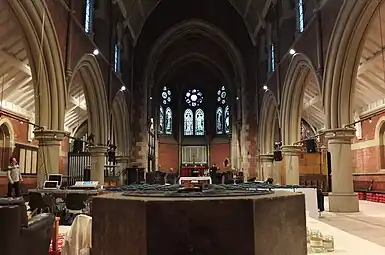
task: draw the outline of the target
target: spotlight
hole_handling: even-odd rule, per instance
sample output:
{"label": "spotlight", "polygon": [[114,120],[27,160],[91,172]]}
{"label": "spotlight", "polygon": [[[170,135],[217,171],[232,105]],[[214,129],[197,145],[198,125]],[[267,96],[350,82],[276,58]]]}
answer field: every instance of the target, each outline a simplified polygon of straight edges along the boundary
{"label": "spotlight", "polygon": [[96,48],[93,52],[93,53],[96,57],[99,53],[99,50],[97,49]]}
{"label": "spotlight", "polygon": [[297,52],[293,49],[290,49],[289,54],[291,55],[293,55]]}
{"label": "spotlight", "polygon": [[372,123],[372,119],[370,117],[369,122],[370,123]]}
{"label": "spotlight", "polygon": [[239,97],[236,97],[236,100],[239,100]]}
{"label": "spotlight", "polygon": [[269,88],[265,85],[264,84],[263,88],[266,92],[268,89]]}
{"label": "spotlight", "polygon": [[125,85],[124,87],[123,85],[120,89],[120,91],[125,91],[126,89]]}
{"label": "spotlight", "polygon": [[152,100],[152,97],[150,95],[149,99]]}

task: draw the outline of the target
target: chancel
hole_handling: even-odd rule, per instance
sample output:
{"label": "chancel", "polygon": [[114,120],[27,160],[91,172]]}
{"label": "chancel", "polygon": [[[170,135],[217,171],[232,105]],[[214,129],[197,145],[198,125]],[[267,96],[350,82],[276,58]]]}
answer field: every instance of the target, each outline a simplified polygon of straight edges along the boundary
{"label": "chancel", "polygon": [[51,254],[135,255],[232,254],[278,255],[333,254],[384,254],[385,166],[385,77],[385,2],[378,0],[153,0],[0,0],[0,255]]}

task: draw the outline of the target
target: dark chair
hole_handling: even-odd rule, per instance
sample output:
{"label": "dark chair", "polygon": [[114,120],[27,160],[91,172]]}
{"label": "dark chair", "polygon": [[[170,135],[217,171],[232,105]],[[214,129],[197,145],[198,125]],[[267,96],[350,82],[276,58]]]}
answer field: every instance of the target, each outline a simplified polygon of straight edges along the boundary
{"label": "dark chair", "polygon": [[55,218],[54,214],[41,214],[32,218],[32,219],[28,221],[25,203],[22,198],[13,199],[11,198],[0,198],[0,239],[1,255],[20,255],[29,254],[33,255],[48,254]]}

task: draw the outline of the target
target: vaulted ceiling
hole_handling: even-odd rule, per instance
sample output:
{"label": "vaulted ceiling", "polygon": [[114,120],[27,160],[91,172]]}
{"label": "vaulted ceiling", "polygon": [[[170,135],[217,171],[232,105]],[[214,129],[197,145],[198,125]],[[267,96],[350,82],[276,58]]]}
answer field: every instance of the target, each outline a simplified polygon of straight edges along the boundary
{"label": "vaulted ceiling", "polygon": [[[116,0],[120,8],[125,19],[124,23],[130,31],[135,44],[147,19],[155,8],[163,1],[169,1],[167,0]],[[248,30],[251,39],[254,41],[257,35],[258,31],[264,23],[263,21],[267,13],[272,0],[227,0],[230,2],[244,20]],[[195,0],[196,2],[203,1],[210,1],[208,0]],[[225,0],[219,0],[222,1],[227,1]]]}

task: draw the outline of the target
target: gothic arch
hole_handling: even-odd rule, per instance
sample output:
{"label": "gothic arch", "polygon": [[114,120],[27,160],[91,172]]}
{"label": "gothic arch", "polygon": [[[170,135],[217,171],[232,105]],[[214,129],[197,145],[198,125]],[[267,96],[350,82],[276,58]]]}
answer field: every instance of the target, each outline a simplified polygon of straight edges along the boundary
{"label": "gothic arch", "polygon": [[259,140],[260,142],[260,154],[263,155],[270,154],[274,152],[274,142],[276,127],[279,123],[278,114],[277,101],[274,95],[271,91],[266,91],[263,97],[262,104],[260,120]]}
{"label": "gothic arch", "polygon": [[378,6],[383,1],[373,0],[365,1],[344,1],[334,27],[326,56],[325,70],[323,82],[323,89],[324,91],[323,98],[326,116],[326,128],[340,128],[352,122],[353,113],[352,108],[352,103],[355,86],[358,65],[361,55],[363,43],[363,37],[372,17],[376,11]]}
{"label": "gothic arch", "polygon": [[11,122],[8,118],[0,118],[0,127],[4,125],[7,129],[8,140],[9,144],[9,148],[13,149],[15,144],[15,142],[14,131],[13,126]]}
{"label": "gothic arch", "polygon": [[124,93],[120,92],[113,98],[112,111],[112,122],[115,134],[116,139],[115,144],[117,147],[117,151],[125,156],[129,155],[129,144],[130,139],[129,126],[130,119],[127,104]]}
{"label": "gothic arch", "polygon": [[[59,43],[53,22],[48,8],[44,0],[9,0],[8,2],[20,24],[24,34],[25,46],[30,64],[35,93],[35,108],[36,124],[51,130],[63,130],[64,126],[64,120],[66,92],[64,69]],[[42,31],[44,31],[44,35],[42,38]]]}
{"label": "gothic arch", "polygon": [[322,91],[320,89],[320,82],[316,74],[314,66],[309,58],[302,54],[298,53],[293,56],[285,77],[282,94],[281,95],[281,106],[280,119],[283,143],[285,145],[291,145],[300,140],[300,123],[302,115],[303,101],[306,85],[305,80],[308,75],[316,75],[317,79],[317,85],[321,95],[322,95]]}
{"label": "gothic arch", "polygon": [[73,82],[76,75],[81,75],[83,82],[83,87],[86,100],[88,116],[88,133],[94,134],[95,138],[95,144],[100,145],[106,145],[108,140],[109,120],[109,108],[105,85],[101,71],[97,60],[93,54],[86,54],[78,62],[74,69],[68,84],[68,91]]}

